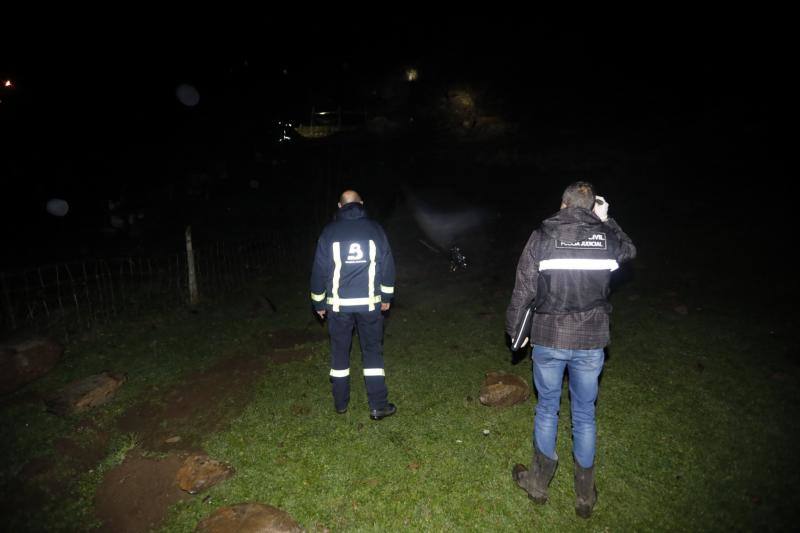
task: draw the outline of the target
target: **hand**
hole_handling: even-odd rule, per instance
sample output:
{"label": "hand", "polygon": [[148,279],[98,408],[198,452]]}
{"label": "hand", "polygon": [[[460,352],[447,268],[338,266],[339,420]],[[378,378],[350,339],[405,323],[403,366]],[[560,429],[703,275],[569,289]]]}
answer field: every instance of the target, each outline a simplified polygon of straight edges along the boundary
{"label": "hand", "polygon": [[596,200],[595,204],[593,208],[593,212],[597,215],[600,220],[604,222],[608,220],[608,211],[610,204],[601,196],[595,196]]}
{"label": "hand", "polygon": [[381,312],[389,310],[391,303],[381,303]]}
{"label": "hand", "polygon": [[322,320],[323,319],[324,319],[326,314],[326,310],[324,309],[320,309],[322,310],[317,310],[316,312]]}

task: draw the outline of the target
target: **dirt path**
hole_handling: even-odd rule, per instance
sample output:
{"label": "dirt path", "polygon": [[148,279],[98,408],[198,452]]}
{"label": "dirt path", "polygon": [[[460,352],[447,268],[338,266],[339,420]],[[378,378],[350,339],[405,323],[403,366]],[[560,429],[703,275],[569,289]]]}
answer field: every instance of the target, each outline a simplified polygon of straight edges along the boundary
{"label": "dirt path", "polygon": [[[123,463],[107,472],[95,495],[95,512],[103,523],[103,531],[128,533],[148,531],[162,522],[169,507],[180,500],[191,497],[178,488],[174,477],[184,458],[191,452],[202,452],[201,443],[208,435],[223,430],[250,402],[255,392],[255,386],[271,365],[306,359],[311,354],[302,344],[324,338],[324,331],[312,330],[281,330],[263,333],[264,343],[272,348],[262,355],[240,355],[224,358],[209,368],[189,376],[181,383],[131,407],[117,419],[117,427],[121,432],[137,434],[140,448],[131,452]],[[145,457],[144,452],[167,453],[160,458]]]}

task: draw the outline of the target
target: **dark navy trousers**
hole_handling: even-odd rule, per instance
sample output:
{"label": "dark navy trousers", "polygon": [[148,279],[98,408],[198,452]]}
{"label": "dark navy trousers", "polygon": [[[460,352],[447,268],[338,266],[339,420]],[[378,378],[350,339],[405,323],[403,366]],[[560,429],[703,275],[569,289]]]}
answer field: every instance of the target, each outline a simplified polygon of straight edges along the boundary
{"label": "dark navy trousers", "polygon": [[329,308],[327,314],[331,346],[331,369],[330,374],[335,406],[340,411],[348,406],[350,394],[350,353],[354,327],[357,331],[362,354],[363,372],[370,409],[384,409],[387,404],[388,392],[385,382],[385,375],[383,355],[383,316],[379,310],[359,313],[332,312]]}

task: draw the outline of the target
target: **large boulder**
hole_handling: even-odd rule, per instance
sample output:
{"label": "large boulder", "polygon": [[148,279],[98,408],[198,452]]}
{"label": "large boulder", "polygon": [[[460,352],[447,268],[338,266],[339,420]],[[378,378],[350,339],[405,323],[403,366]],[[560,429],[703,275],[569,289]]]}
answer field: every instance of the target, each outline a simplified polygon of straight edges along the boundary
{"label": "large boulder", "polygon": [[186,458],[176,476],[176,481],[181,489],[191,494],[195,494],[212,486],[230,477],[234,472],[232,467],[201,454],[193,454]]}
{"label": "large boulder", "polygon": [[126,380],[126,376],[122,374],[114,374],[105,372],[71,382],[46,399],[46,404],[48,411],[63,416],[80,413],[107,402],[114,396],[117,390]]}
{"label": "large boulder", "polygon": [[12,392],[26,384],[37,379],[51,370],[63,355],[64,349],[62,345],[50,338],[36,338],[13,344],[0,345],[0,394]]}
{"label": "large boulder", "polygon": [[519,376],[502,372],[491,372],[486,374],[484,381],[481,386],[479,399],[483,405],[494,406],[510,406],[527,400],[530,396],[531,390],[527,382]]}
{"label": "large boulder", "polygon": [[286,512],[273,506],[257,503],[244,503],[231,506],[221,507],[198,523],[196,532],[201,533],[298,533],[303,531],[299,524]]}

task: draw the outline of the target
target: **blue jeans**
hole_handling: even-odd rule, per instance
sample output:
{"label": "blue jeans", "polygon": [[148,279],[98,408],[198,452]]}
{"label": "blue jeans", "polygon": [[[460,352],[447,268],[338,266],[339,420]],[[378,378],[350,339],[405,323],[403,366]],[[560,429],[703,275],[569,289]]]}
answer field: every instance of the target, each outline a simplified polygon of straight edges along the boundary
{"label": "blue jeans", "polygon": [[558,459],[555,452],[562,383],[565,367],[568,370],[572,420],[573,453],[578,464],[585,468],[590,468],[594,462],[596,434],[595,411],[595,403],[598,391],[598,379],[603,367],[604,359],[603,349],[578,350],[574,349],[557,349],[534,344],[532,355],[533,363],[533,379],[538,395],[534,421],[534,445],[542,453],[552,459]]}

